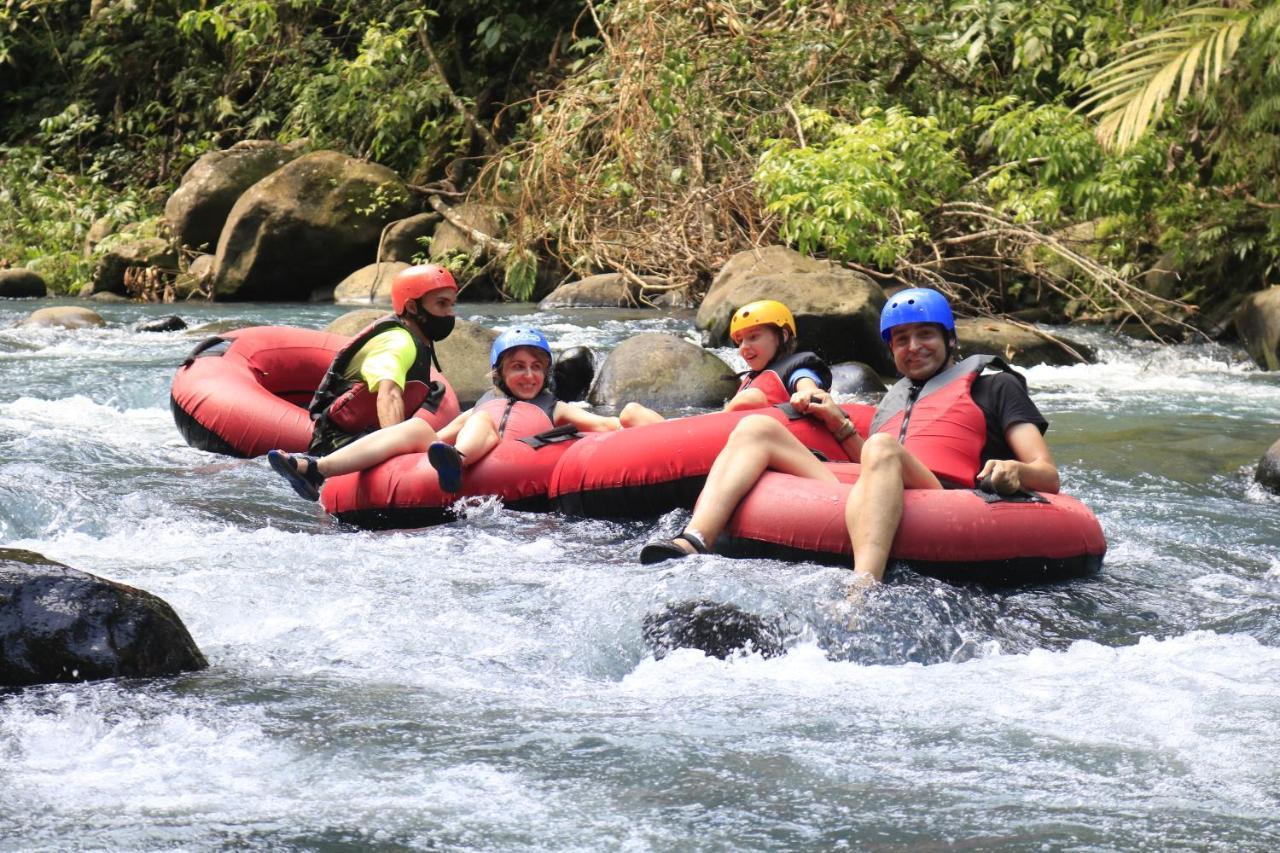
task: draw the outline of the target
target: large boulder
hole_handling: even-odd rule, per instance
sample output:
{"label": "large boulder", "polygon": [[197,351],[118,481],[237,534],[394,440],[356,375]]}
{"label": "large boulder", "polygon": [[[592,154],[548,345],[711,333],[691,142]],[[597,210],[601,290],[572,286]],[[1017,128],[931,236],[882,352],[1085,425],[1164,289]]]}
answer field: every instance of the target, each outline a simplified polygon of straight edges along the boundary
{"label": "large boulder", "polygon": [[105,325],[103,318],[92,309],[76,306],[55,306],[36,310],[21,322],[21,326],[74,329],[100,327]]}
{"label": "large boulder", "polygon": [[1280,440],[1277,440],[1266,452],[1259,462],[1255,476],[1255,480],[1265,488],[1274,493],[1280,494]]}
{"label": "large boulder", "polygon": [[212,250],[217,244],[223,225],[240,195],[260,180],[299,156],[300,150],[273,141],[244,140],[225,150],[208,152],[195,161],[183,176],[179,187],[166,202],[164,215],[179,244],[197,249]]}
{"label": "large boulder", "polygon": [[359,309],[339,316],[329,323],[324,331],[334,334],[352,337],[375,321],[387,316],[388,310],[370,309]]}
{"label": "large boulder", "polygon": [[432,212],[416,214],[393,224],[387,230],[383,243],[381,257],[383,261],[397,261],[409,264],[413,264],[415,256],[428,256],[429,239],[424,243],[425,238],[431,238],[441,218],[439,214]]}
{"label": "large boulder", "polygon": [[389,221],[405,218],[415,210],[407,187],[394,171],[332,151],[317,151],[294,160],[258,182],[240,196],[229,215],[218,242],[213,282],[215,298],[242,300],[305,300],[315,289],[335,286],[350,273],[374,259],[383,226]]}
{"label": "large boulder", "polygon": [[442,368],[463,407],[468,406],[493,387],[490,376],[489,351],[498,334],[492,329],[458,318],[451,334],[444,340],[436,343],[435,348]]}
{"label": "large boulder", "polygon": [[152,594],[59,564],[32,552],[0,548],[0,687],[79,681],[118,677],[156,677],[205,668],[208,664],[184,625],[167,603]]}
{"label": "large boulder", "polygon": [[25,268],[15,268],[13,269],[0,269],[0,298],[27,298],[34,297],[39,298],[47,295],[47,287],[42,277],[33,271]]}
{"label": "large boulder", "polygon": [[882,393],[887,390],[885,383],[877,373],[866,364],[859,362],[846,362],[831,366],[832,376],[831,393],[842,395],[862,395]]}
{"label": "large boulder", "polygon": [[95,267],[91,281],[81,292],[82,297],[101,293],[129,295],[128,270],[146,270],[152,268],[165,271],[176,271],[178,267],[178,254],[167,241],[158,237],[148,237],[118,243],[102,252]]}
{"label": "large boulder", "polygon": [[1248,353],[1259,366],[1268,371],[1280,370],[1280,284],[1265,290],[1251,294],[1243,301],[1233,316],[1235,328]]}
{"label": "large boulder", "polygon": [[816,261],[779,246],[758,253],[746,252],[733,257],[717,277],[697,313],[696,325],[704,331],[704,342],[713,345],[727,345],[730,320],[739,307],[755,300],[772,299],[785,303],[795,317],[801,349],[815,351],[830,362],[853,360],[866,362],[879,371],[892,372],[893,364],[879,336],[879,315],[885,301],[883,289],[869,278],[828,261]]}
{"label": "large boulder", "polygon": [[589,395],[591,404],[618,407],[630,401],[637,401],[660,410],[668,410],[687,407],[717,407],[734,394],[739,383],[732,369],[718,357],[687,341],[670,334],[647,332],[624,341],[610,354],[599,371]]}
{"label": "large boulder", "polygon": [[395,275],[410,266],[406,263],[397,261],[369,264],[353,272],[340,282],[333,292],[333,301],[340,305],[384,305],[389,307],[391,303],[391,285]]}
{"label": "large boulder", "polygon": [[[604,273],[560,285],[539,303],[539,309],[590,307],[628,307],[640,305],[638,298],[639,290],[635,284],[619,273]],[[657,283],[660,279],[648,279]]]}
{"label": "large boulder", "polygon": [[[1056,365],[1067,365],[1079,363],[1078,359],[1060,345],[1033,331],[1007,321],[984,319],[961,319],[956,321],[957,336],[963,355],[986,354],[999,356],[1009,363],[1025,367],[1041,364]],[[1068,346],[1076,350],[1086,362],[1093,362],[1094,356],[1092,349],[1084,345],[1072,342]]]}

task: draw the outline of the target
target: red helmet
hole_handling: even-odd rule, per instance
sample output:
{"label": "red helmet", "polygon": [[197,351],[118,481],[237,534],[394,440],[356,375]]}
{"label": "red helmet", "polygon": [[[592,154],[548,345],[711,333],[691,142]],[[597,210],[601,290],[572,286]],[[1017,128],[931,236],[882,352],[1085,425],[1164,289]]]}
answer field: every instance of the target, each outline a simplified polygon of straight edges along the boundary
{"label": "red helmet", "polygon": [[396,314],[403,314],[408,304],[432,291],[449,288],[457,292],[458,288],[452,274],[442,266],[434,264],[423,264],[409,267],[396,274],[393,280],[391,290],[391,298],[393,310]]}

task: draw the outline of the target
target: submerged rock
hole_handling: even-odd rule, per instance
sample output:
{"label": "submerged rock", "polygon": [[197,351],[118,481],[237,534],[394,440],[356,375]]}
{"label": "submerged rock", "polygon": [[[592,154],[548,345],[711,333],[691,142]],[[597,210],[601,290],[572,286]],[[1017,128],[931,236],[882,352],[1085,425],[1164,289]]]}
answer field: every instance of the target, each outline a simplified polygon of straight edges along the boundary
{"label": "submerged rock", "polygon": [[1255,480],[1265,488],[1274,493],[1280,494],[1280,440],[1277,440],[1266,452],[1259,462],[1255,476]]}
{"label": "submerged rock", "polygon": [[175,315],[139,321],[132,329],[136,332],[166,332],[183,330],[187,328],[187,323],[181,318]]}
{"label": "submerged rock", "polygon": [[30,551],[0,549],[0,687],[93,680],[116,677],[156,677],[205,668],[208,664],[184,625],[167,603],[152,594],[62,565]]}
{"label": "submerged rock", "polygon": [[657,659],[661,659],[669,652],[679,648],[690,648],[702,651],[709,656],[724,659],[739,651],[753,651],[768,659],[785,653],[784,632],[780,620],[768,619],[744,611],[735,605],[704,600],[695,600],[670,605],[659,612],[645,615],[642,625],[642,635]]}
{"label": "submerged rock", "polygon": [[100,315],[90,309],[77,306],[55,306],[36,310],[20,324],[24,326],[47,327],[57,327],[71,329],[75,329],[104,326],[105,322]]}

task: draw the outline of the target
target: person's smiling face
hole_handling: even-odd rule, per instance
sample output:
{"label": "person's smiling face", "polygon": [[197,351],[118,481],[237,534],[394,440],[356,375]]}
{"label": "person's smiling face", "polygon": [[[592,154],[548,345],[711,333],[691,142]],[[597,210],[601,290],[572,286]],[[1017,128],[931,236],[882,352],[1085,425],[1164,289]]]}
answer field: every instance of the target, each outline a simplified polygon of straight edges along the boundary
{"label": "person's smiling face", "polygon": [[944,366],[948,358],[945,332],[938,324],[918,322],[903,324],[893,327],[890,332],[890,347],[896,367],[902,375],[916,382],[928,380]]}
{"label": "person's smiling face", "polygon": [[535,397],[542,389],[545,383],[549,361],[545,352],[533,347],[519,346],[503,354],[501,364],[501,375],[506,386],[517,399],[528,401]]}
{"label": "person's smiling face", "polygon": [[738,351],[751,370],[756,371],[763,369],[775,356],[780,344],[780,336],[776,326],[765,324],[750,327],[742,331],[738,339]]}

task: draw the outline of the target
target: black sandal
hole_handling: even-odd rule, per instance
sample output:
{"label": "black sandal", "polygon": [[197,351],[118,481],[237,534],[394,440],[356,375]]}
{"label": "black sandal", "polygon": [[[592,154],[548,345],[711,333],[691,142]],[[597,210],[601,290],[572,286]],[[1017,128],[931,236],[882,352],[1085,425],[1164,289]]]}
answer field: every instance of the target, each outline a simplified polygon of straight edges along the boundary
{"label": "black sandal", "polygon": [[[685,531],[669,539],[654,540],[646,544],[640,552],[640,563],[647,565],[654,564],[671,559],[679,559],[698,554],[706,554],[711,552],[698,534],[689,531]],[[678,545],[677,540],[682,540],[690,545],[694,550],[693,554]]]}
{"label": "black sandal", "polygon": [[[291,454],[281,450],[273,450],[268,451],[267,458],[272,469],[287,480],[297,494],[305,500],[317,501],[325,476],[318,471],[318,458],[305,454]],[[298,470],[297,459],[306,459],[308,468],[305,472]]]}

